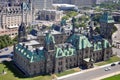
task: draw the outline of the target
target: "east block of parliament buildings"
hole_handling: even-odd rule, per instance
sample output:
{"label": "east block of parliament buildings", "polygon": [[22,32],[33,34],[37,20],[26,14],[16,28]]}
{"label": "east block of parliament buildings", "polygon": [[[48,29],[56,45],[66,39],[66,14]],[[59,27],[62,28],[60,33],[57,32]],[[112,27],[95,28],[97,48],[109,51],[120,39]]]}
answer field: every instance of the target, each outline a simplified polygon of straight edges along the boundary
{"label": "east block of parliament buildings", "polygon": [[[108,60],[112,55],[112,47],[110,41],[111,41],[111,37],[109,35],[112,28],[113,27],[108,25],[108,24],[113,25],[114,21],[112,17],[113,16],[109,16],[108,13],[104,13],[103,16],[100,21],[101,26],[100,29],[104,32],[102,32],[99,34],[94,34],[94,30],[92,28],[92,24],[90,27],[90,31],[88,31],[87,35],[83,33],[79,32],[78,28],[77,31],[74,26],[74,20],[72,20],[72,25],[67,26],[66,24],[66,27],[60,26],[59,28],[61,29],[58,31],[54,30],[56,29],[46,30],[34,29],[32,33],[31,34],[26,32],[26,27],[24,23],[21,23],[20,27],[19,25],[18,36],[18,45],[17,43],[14,47],[14,55],[13,60],[16,65],[28,76],[33,76],[38,75],[55,73],[59,73],[68,69],[74,68],[77,67],[81,67],[85,69],[94,67],[93,66],[93,63],[101,61]],[[107,29],[110,31],[107,31],[106,27],[112,27]],[[108,35],[109,37],[105,36]],[[71,26],[72,28],[69,27]]]}

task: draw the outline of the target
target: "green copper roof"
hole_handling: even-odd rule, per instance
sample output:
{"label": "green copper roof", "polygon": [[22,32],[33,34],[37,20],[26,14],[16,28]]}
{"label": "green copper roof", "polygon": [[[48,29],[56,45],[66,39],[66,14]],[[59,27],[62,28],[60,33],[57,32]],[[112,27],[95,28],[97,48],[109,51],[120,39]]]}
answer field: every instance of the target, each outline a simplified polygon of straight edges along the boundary
{"label": "green copper roof", "polygon": [[22,46],[24,45],[19,44],[17,45],[16,45],[15,49],[16,53],[17,53],[28,59],[30,62],[34,62],[39,61],[45,59],[44,52],[43,50],[39,50],[39,49],[32,51],[31,51],[26,48]]}
{"label": "green copper roof", "polygon": [[68,48],[64,48],[56,47],[55,51],[56,55],[56,58],[65,57],[71,56],[75,55],[75,48],[74,47]]}
{"label": "green copper roof", "polygon": [[77,48],[75,49],[83,49],[88,47],[92,47],[92,45],[89,41],[87,37],[82,35],[76,34],[74,34],[66,41],[70,43],[75,47]]}
{"label": "green copper roof", "polygon": [[45,40],[47,44],[54,43],[55,43],[54,36],[52,34],[48,33],[47,32],[45,39]]}
{"label": "green copper roof", "polygon": [[[94,51],[102,50],[102,42],[98,41],[99,42],[94,43]],[[111,47],[110,43],[105,39],[102,40],[104,40],[103,43],[103,48],[105,49]]]}
{"label": "green copper roof", "polygon": [[102,43],[101,42],[98,42],[94,43],[94,51],[102,50]]}
{"label": "green copper roof", "polygon": [[100,22],[109,23],[114,23],[115,22],[112,16],[107,12],[105,12],[102,16],[100,20]]}
{"label": "green copper roof", "polygon": [[112,46],[111,45],[108,40],[104,39],[104,48],[108,48]]}

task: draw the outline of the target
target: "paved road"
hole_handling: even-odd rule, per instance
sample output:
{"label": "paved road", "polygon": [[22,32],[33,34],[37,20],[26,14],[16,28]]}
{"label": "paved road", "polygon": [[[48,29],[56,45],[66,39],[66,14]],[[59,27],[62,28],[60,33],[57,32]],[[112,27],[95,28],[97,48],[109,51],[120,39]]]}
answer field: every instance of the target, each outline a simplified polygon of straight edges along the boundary
{"label": "paved road", "polygon": [[8,50],[6,51],[3,49],[2,48],[3,52],[1,53],[0,54],[0,64],[1,62],[7,60],[5,61],[9,61],[12,60],[8,57],[9,55],[9,53],[10,55],[12,51],[13,53],[13,47],[8,47]]}
{"label": "paved road", "polygon": [[116,71],[120,71],[120,65],[116,64],[117,65],[112,67],[110,66],[108,67],[111,67],[111,69],[110,71],[106,71],[104,70],[106,67],[101,68],[94,70],[83,73],[82,73],[72,76],[66,78],[60,79],[58,80],[90,80],[103,76],[113,73],[118,72]]}

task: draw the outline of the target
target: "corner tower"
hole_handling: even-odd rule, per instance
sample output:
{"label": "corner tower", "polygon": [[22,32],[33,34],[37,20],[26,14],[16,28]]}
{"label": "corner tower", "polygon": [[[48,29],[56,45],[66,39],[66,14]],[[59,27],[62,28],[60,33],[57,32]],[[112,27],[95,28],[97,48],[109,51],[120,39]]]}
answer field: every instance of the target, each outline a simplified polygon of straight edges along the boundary
{"label": "corner tower", "polygon": [[100,20],[100,32],[101,36],[105,38],[110,41],[111,44],[112,42],[112,36],[114,24],[114,20],[112,16],[111,16],[109,12],[105,12],[102,16]]}
{"label": "corner tower", "polygon": [[27,36],[26,27],[25,23],[22,22],[20,26],[19,25],[18,34],[18,42],[24,42],[25,41]]}

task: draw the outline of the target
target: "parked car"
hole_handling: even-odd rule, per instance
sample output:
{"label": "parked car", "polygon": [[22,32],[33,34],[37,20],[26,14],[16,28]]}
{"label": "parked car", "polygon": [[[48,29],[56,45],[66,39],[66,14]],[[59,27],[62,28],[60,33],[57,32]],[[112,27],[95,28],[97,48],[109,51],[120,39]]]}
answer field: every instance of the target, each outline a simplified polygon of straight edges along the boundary
{"label": "parked car", "polygon": [[0,53],[4,52],[2,51],[4,50],[0,50]]}
{"label": "parked car", "polygon": [[5,51],[9,50],[7,49],[9,48],[4,48]]}
{"label": "parked car", "polygon": [[1,53],[2,53],[1,49],[0,52]]}
{"label": "parked car", "polygon": [[120,62],[117,63],[120,65]]}
{"label": "parked car", "polygon": [[112,70],[110,69],[112,68],[108,67],[103,70],[107,71]]}
{"label": "parked car", "polygon": [[14,54],[9,54],[9,56],[8,57],[13,59]]}
{"label": "parked car", "polygon": [[117,64],[113,63],[112,62],[111,66],[115,66]]}

